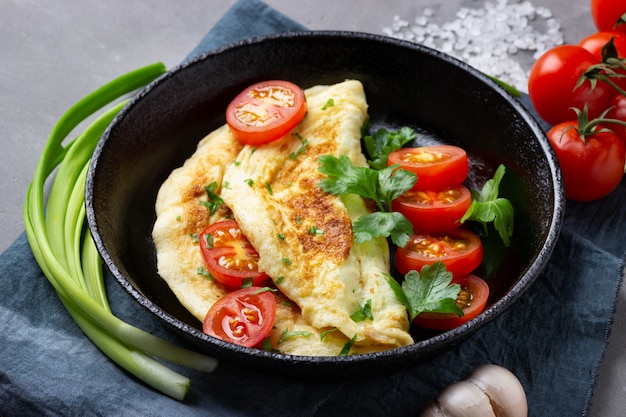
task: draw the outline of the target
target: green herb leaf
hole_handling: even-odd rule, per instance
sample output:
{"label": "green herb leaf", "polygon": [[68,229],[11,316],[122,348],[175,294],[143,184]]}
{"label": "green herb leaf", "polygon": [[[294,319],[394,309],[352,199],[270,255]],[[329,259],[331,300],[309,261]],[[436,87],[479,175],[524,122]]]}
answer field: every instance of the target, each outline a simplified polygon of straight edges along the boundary
{"label": "green herb leaf", "polygon": [[314,225],[312,226],[311,226],[307,229],[307,233],[311,235],[323,235],[324,233],[324,231],[320,229],[316,228],[318,227]]}
{"label": "green herb leaf", "polygon": [[332,328],[322,332],[320,335],[320,340],[323,341],[328,334],[334,332],[338,330],[337,328]]}
{"label": "green herb leaf", "polygon": [[208,234],[203,235],[203,237],[205,248],[210,249],[214,247],[214,238],[212,234],[210,233],[206,233]]}
{"label": "green herb leaf", "polygon": [[266,292],[278,292],[278,289],[270,287],[262,287],[260,288],[253,293],[256,295]]}
{"label": "green herb leaf", "polygon": [[199,266],[197,269],[197,274],[200,275],[204,276],[212,280],[214,280],[214,278],[210,272],[203,266]]}
{"label": "green herb leaf", "polygon": [[324,155],[319,158],[320,165],[319,171],[329,177],[320,180],[319,185],[321,189],[334,195],[349,194],[355,194],[375,201],[380,211],[362,216],[354,222],[353,229],[357,243],[362,243],[377,237],[390,237],[396,245],[404,246],[413,232],[411,224],[402,214],[395,212],[389,212],[392,200],[413,187],[417,178],[413,173],[399,169],[395,166],[389,167],[379,171],[371,168],[354,166],[347,156],[336,157],[329,155]]}
{"label": "green herb leaf", "polygon": [[309,143],[307,139],[303,139],[300,135],[301,134],[296,133],[295,136],[301,141],[301,145],[299,149],[295,152],[291,152],[289,156],[291,160],[294,160],[299,156],[305,152],[309,145]]}
{"label": "green herb leaf", "polygon": [[414,173],[403,169],[399,169],[399,165],[394,165],[378,171],[378,189],[379,199],[383,201],[387,208],[391,207],[391,201],[410,189],[415,185],[417,178]]}
{"label": "green herb leaf", "polygon": [[273,348],[272,344],[271,339],[270,337],[266,337],[262,342],[262,347],[264,351],[276,353],[280,353],[281,352],[277,349]]}
{"label": "green herb leaf", "polygon": [[378,202],[378,171],[364,167],[355,167],[347,156],[343,155],[338,158],[331,155],[322,155],[319,159],[320,164],[319,171],[329,177],[324,179],[319,182],[319,186],[325,191],[334,195],[349,194],[356,194],[362,197],[372,199]]}
{"label": "green herb leaf", "polygon": [[399,247],[405,246],[413,233],[413,229],[412,225],[405,216],[398,212],[375,212],[359,217],[353,224],[353,230],[356,242],[361,243],[371,240],[378,237],[391,237],[392,242]]}
{"label": "green herb leaf", "polygon": [[510,94],[514,97],[518,98],[522,97],[522,93],[514,87],[513,86],[494,76],[486,75],[502,87]]}
{"label": "green herb leaf", "polygon": [[460,222],[471,221],[476,221],[482,223],[486,233],[487,231],[487,223],[493,222],[494,227],[498,232],[505,246],[510,246],[510,238],[513,234],[514,226],[514,209],[511,203],[508,199],[499,197],[499,187],[506,170],[505,165],[500,165],[495,172],[493,179],[488,180],[484,185],[480,194],[476,190],[472,190],[473,201],[468,210],[462,218]]}
{"label": "green herb leaf", "polygon": [[417,135],[410,127],[404,127],[396,131],[391,131],[381,128],[372,135],[365,135],[363,138],[365,148],[370,158],[367,163],[373,168],[379,170],[387,167],[388,161],[388,155],[392,152],[403,147],[407,143],[415,139]]}
{"label": "green herb leaf", "polygon": [[217,182],[213,182],[208,185],[204,187],[208,197],[207,201],[200,201],[200,204],[206,206],[209,210],[211,215],[214,215],[217,211],[224,203],[221,197],[215,192],[218,188]]}
{"label": "green herb leaf", "polygon": [[307,337],[311,335],[312,333],[308,331],[290,331],[286,328],[281,335],[277,343],[277,344],[281,344],[282,343],[286,340],[293,337]]}
{"label": "green herb leaf", "polygon": [[356,340],[357,336],[356,333],[344,346],[338,355],[339,356],[348,356],[350,351]]}
{"label": "green herb leaf", "polygon": [[407,308],[411,321],[419,314],[423,312],[450,313],[454,313],[461,317],[463,313],[460,307],[455,303],[461,288],[459,284],[451,284],[452,278],[452,274],[448,271],[442,262],[436,262],[432,265],[423,267],[420,274],[416,271],[411,271],[406,274],[401,286],[393,277],[387,275],[388,280],[396,296]]}
{"label": "green herb leaf", "polygon": [[373,320],[373,316],[371,310],[371,306],[372,300],[369,298],[363,306],[358,306],[358,310],[350,315],[350,318],[355,322],[361,322],[367,319]]}

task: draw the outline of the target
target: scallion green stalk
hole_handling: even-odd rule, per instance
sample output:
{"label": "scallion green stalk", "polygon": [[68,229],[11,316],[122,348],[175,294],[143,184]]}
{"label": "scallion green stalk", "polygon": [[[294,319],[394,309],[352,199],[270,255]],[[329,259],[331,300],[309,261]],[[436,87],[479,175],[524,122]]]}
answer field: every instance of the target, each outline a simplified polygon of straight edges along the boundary
{"label": "scallion green stalk", "polygon": [[[77,137],[63,147],[62,142],[80,123],[121,97],[147,84],[165,71],[163,64],[157,63],[123,75],[90,94],[70,108],[55,125],[43,149],[25,199],[24,216],[26,234],[35,258],[71,316],[84,333],[111,359],[149,385],[171,397],[182,400],[189,389],[190,379],[168,368],[155,358],[203,371],[212,371],[217,364],[215,359],[168,342],[123,321],[112,314],[105,291],[101,260],[85,223],[84,190],[88,165],[98,140],[125,102],[115,105],[98,117]],[[45,205],[44,188],[50,177],[52,181],[47,203]],[[51,173],[58,168],[53,178]]]}

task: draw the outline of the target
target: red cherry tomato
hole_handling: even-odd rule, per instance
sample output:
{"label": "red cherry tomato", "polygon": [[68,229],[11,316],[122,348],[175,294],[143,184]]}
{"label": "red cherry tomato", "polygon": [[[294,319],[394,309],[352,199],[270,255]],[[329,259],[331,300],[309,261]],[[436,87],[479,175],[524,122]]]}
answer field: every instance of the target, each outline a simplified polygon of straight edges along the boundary
{"label": "red cherry tomato", "polygon": [[600,132],[588,135],[583,142],[576,128],[579,124],[575,121],[559,123],[548,131],[547,136],[555,152],[561,168],[564,183],[566,198],[578,201],[592,201],[603,197],[610,193],[620,182],[624,174],[625,158],[625,149],[617,134],[612,132]]}
{"label": "red cherry tomato", "polygon": [[406,246],[397,248],[395,256],[396,269],[403,275],[412,270],[420,271],[424,265],[431,265],[437,261],[441,261],[446,267],[448,271],[452,273],[454,277],[460,277],[469,274],[481,264],[483,257],[483,247],[480,238],[472,232],[463,228],[457,228],[445,232],[421,233],[414,234]]}
{"label": "red cherry tomato", "polygon": [[217,281],[231,288],[241,287],[246,281],[252,279],[252,285],[260,285],[269,277],[258,270],[258,254],[241,231],[236,221],[232,220],[216,222],[204,229],[200,236],[200,247],[207,269]]}
{"label": "red cherry tomato", "polygon": [[[588,36],[581,41],[579,45],[590,52],[600,61],[602,61],[602,50],[607,43],[613,38],[613,44],[619,58],[626,58],[626,33],[612,31],[610,32],[597,32]],[[612,68],[618,74],[624,75],[625,78],[615,77],[610,77],[610,79],[622,89],[626,91],[626,71],[621,68]]]}
{"label": "red cherry tomato", "polygon": [[591,0],[591,11],[592,17],[596,26],[599,31],[606,31],[615,30],[626,33],[626,25],[622,23],[626,18],[626,4],[620,0]]}
{"label": "red cherry tomato", "polygon": [[404,148],[391,152],[388,157],[388,166],[399,164],[401,168],[415,173],[418,178],[416,183],[413,189],[420,190],[441,190],[461,184],[466,178],[468,174],[468,158],[466,153],[463,149],[456,146],[448,145],[437,145],[435,146],[413,148]]}
{"label": "red cherry tomato", "polygon": [[452,282],[460,284],[461,290],[457,298],[456,303],[462,310],[464,314],[460,317],[453,313],[436,313],[424,312],[416,316],[413,322],[420,327],[436,330],[450,330],[478,316],[485,309],[489,294],[489,288],[486,282],[476,275],[471,274],[460,278],[454,278]]}
{"label": "red cherry tomato", "polygon": [[576,118],[576,114],[571,108],[583,109],[586,103],[588,107],[589,118],[596,118],[608,107],[608,103],[614,93],[614,89],[606,83],[597,82],[593,88],[590,80],[585,80],[580,86],[576,87],[582,74],[592,66],[598,64],[599,60],[588,51],[580,46],[570,45],[560,45],[547,51],[535,62],[530,71],[528,84],[529,96],[536,111],[545,121],[553,125]]}
{"label": "red cherry tomato", "polygon": [[626,49],[622,49],[626,44],[626,34],[624,33],[613,31],[607,31],[605,32],[596,32],[582,39],[578,45],[592,53],[598,60],[602,60],[602,49],[613,37],[614,41],[614,45],[615,45],[619,55],[621,56],[624,54],[619,54],[619,50],[626,51]]}
{"label": "red cherry tomato", "polygon": [[459,186],[448,188],[441,191],[426,191],[410,190],[399,197],[392,201],[392,210],[402,213],[412,224],[415,231],[426,232],[445,231],[460,226],[459,221],[471,205],[471,193],[465,186],[459,185]]}
{"label": "red cherry tomato", "polygon": [[208,312],[203,323],[203,332],[225,341],[252,348],[262,342],[270,332],[275,322],[276,308],[276,301],[270,291],[257,287],[249,287],[226,294],[213,305]]}
{"label": "red cherry tomato", "polygon": [[[616,94],[613,98],[609,105],[610,109],[606,116],[607,119],[612,119],[619,120],[626,123],[626,97],[620,94]],[[611,123],[607,123],[606,127],[616,132],[626,148],[626,127],[618,124]]]}
{"label": "red cherry tomato", "polygon": [[299,124],[305,116],[307,108],[304,93],[298,86],[287,81],[277,80],[259,82],[247,88],[234,98],[227,108],[226,113],[226,121],[236,139],[241,143],[256,146],[268,143],[284,136]]}

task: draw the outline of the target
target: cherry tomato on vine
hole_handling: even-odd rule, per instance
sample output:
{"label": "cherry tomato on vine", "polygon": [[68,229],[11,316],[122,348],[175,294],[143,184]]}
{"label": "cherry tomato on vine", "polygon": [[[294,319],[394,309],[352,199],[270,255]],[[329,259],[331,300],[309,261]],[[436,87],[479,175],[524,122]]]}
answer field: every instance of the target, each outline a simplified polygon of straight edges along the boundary
{"label": "cherry tomato on vine", "polygon": [[[616,94],[613,98],[609,105],[610,109],[605,117],[608,119],[614,119],[619,120],[626,123],[626,97],[620,94]],[[618,124],[610,123],[606,123],[606,127],[612,130],[618,134],[621,140],[626,148],[626,127]]]}
{"label": "cherry tomato on vine", "polygon": [[453,278],[452,283],[459,283],[462,289],[457,297],[456,303],[462,310],[464,314],[460,317],[453,313],[436,313],[426,312],[418,314],[413,321],[417,326],[429,329],[438,330],[450,330],[478,316],[484,309],[488,300],[489,292],[489,288],[486,282],[476,275],[471,274],[458,278]]}
{"label": "cherry tomato on vine", "polygon": [[607,31],[603,32],[596,32],[582,39],[578,45],[592,53],[598,60],[602,60],[602,49],[613,37],[614,44],[618,52],[619,56],[624,56],[624,52],[626,52],[626,33],[624,33],[613,31]]}
{"label": "cherry tomato on vine", "polygon": [[462,148],[451,145],[436,145],[434,146],[412,148],[404,148],[391,152],[388,157],[388,165],[400,164],[400,168],[416,173],[418,179],[413,189],[420,190],[441,190],[461,184],[467,178],[469,165],[467,154]]}
{"label": "cherry tomato on vine", "polygon": [[460,277],[469,274],[481,264],[483,257],[483,248],[481,240],[475,233],[463,228],[457,228],[445,232],[415,233],[405,247],[398,247],[395,254],[395,263],[397,271],[404,275],[413,270],[420,271],[424,265],[431,265],[439,260],[445,265],[447,270],[452,273],[454,277]]}
{"label": "cherry tomato on vine", "polygon": [[208,311],[203,323],[203,332],[225,341],[252,348],[262,342],[270,332],[275,322],[276,308],[276,302],[273,294],[265,289],[258,287],[249,287],[229,293],[217,301]]}
{"label": "cherry tomato on vine", "polygon": [[[612,39],[618,58],[626,58],[626,33],[613,31],[609,32],[597,32],[588,36],[581,41],[578,45],[592,53],[598,60],[602,61],[602,51],[605,46]],[[625,78],[615,77],[610,77],[611,80],[618,85],[621,89],[626,91],[626,71],[622,68],[616,66],[611,69],[618,74],[624,75]]]}
{"label": "cherry tomato on vine", "polygon": [[470,191],[463,185],[455,186],[439,191],[430,191],[410,190],[392,201],[392,210],[402,213],[413,225],[414,230],[422,232],[445,231],[460,226],[459,220],[461,219],[470,206],[472,199]]}
{"label": "cherry tomato on vine", "polygon": [[217,281],[231,288],[241,287],[247,280],[251,280],[253,285],[259,285],[268,279],[267,275],[258,270],[258,254],[241,231],[235,220],[225,220],[213,224],[205,228],[200,235],[200,247],[207,269]]}
{"label": "cherry tomato on vine", "polygon": [[281,80],[273,80],[257,83],[248,87],[235,97],[226,109],[226,121],[236,139],[241,143],[256,146],[268,143],[283,137],[299,124],[305,116],[307,108],[304,93],[298,86],[290,82]]}
{"label": "cherry tomato on vine", "polygon": [[576,201],[591,201],[599,199],[610,193],[620,182],[624,174],[625,158],[625,148],[618,135],[612,132],[601,132],[586,134],[583,141],[580,134],[577,120],[561,123],[554,126],[548,131],[547,136],[556,154],[562,173],[566,197]]}
{"label": "cherry tomato on vine", "polygon": [[591,14],[597,29],[600,31],[606,31],[615,30],[626,33],[626,24],[618,24],[622,21],[626,20],[626,5],[623,1],[617,0],[591,0]]}
{"label": "cherry tomato on vine", "polygon": [[593,88],[590,80],[585,80],[580,86],[576,87],[582,74],[592,66],[599,64],[599,60],[592,55],[588,50],[576,45],[560,45],[547,51],[535,62],[530,71],[528,85],[529,95],[533,105],[539,115],[547,122],[553,125],[577,118],[572,107],[582,110],[587,103],[589,118],[595,118],[599,116],[607,109],[609,101],[614,93],[614,89],[606,83],[597,82]]}

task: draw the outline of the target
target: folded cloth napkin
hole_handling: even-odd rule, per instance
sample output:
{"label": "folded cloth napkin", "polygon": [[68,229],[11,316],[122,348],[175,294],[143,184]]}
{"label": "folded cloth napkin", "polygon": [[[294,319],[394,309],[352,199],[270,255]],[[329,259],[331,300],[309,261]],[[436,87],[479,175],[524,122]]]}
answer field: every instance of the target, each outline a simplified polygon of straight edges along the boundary
{"label": "folded cloth napkin", "polygon": [[[513,371],[520,379],[527,393],[530,416],[574,416],[587,414],[599,364],[603,357],[614,312],[616,295],[622,278],[626,227],[626,184],[624,180],[617,190],[603,200],[587,204],[567,203],[564,226],[550,262],[532,287],[514,306],[460,345],[424,364],[394,373],[351,381],[317,382],[287,380],[221,364],[214,373],[205,374],[180,368],[176,369],[192,378],[192,386],[186,401],[178,402],[151,389],[114,364],[87,339],[68,315],[34,260],[24,234],[0,257],[0,285],[3,295],[0,299],[0,415],[5,417],[20,416],[96,415],[101,416],[238,416],[415,415],[446,386],[465,377],[475,366],[485,363],[499,364]],[[300,31],[303,27],[256,0],[240,0],[207,35],[189,57],[242,38],[282,31]],[[107,275],[107,289],[115,315],[163,338],[184,344],[123,292],[111,277]]]}

